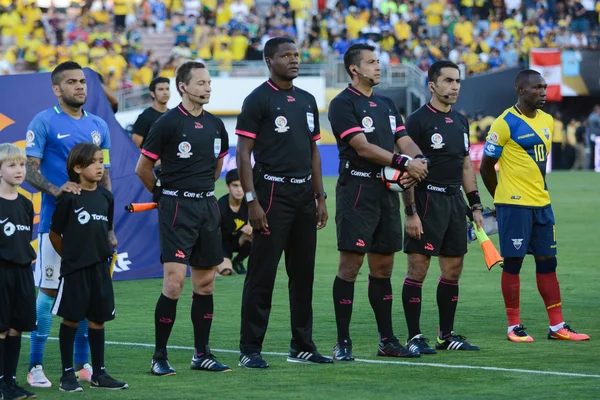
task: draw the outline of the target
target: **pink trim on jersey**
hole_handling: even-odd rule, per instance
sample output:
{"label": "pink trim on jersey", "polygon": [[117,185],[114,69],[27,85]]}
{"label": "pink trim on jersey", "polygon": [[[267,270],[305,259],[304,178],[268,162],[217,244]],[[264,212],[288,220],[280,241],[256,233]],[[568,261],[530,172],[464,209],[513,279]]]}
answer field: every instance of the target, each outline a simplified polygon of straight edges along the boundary
{"label": "pink trim on jersey", "polygon": [[406,127],[404,126],[400,126],[398,127],[397,127],[395,132],[397,133],[397,132],[401,131],[406,130]]}
{"label": "pink trim on jersey", "polygon": [[219,154],[218,158],[222,158],[226,155],[227,155],[229,151],[228,149]]}
{"label": "pink trim on jersey", "polygon": [[176,107],[186,116],[188,116],[188,112],[187,114],[182,107],[181,109],[181,106]]}
{"label": "pink trim on jersey", "polygon": [[269,81],[267,81],[267,83],[270,87],[276,91],[278,91],[280,90]]}
{"label": "pink trim on jersey", "polygon": [[340,134],[340,138],[342,139],[346,136],[350,134],[355,132],[362,131],[362,128],[358,127],[353,127],[355,128],[351,128],[345,131]]}
{"label": "pink trim on jersey", "polygon": [[360,96],[362,95],[351,87],[348,87],[347,89],[352,92],[358,96]]}
{"label": "pink trim on jersey", "polygon": [[254,139],[256,139],[257,135],[253,133],[246,131],[238,129],[236,129],[235,132],[238,136],[239,135],[247,137]]}
{"label": "pink trim on jersey", "polygon": [[433,113],[437,113],[438,112],[434,109],[428,104],[426,104],[426,107],[430,109]]}
{"label": "pink trim on jersey", "polygon": [[317,141],[321,139],[321,135],[320,134],[316,136],[313,136],[312,140],[315,141]]}
{"label": "pink trim on jersey", "polygon": [[141,153],[148,157],[154,160],[158,160],[159,158],[159,156],[151,152],[144,149],[142,149]]}

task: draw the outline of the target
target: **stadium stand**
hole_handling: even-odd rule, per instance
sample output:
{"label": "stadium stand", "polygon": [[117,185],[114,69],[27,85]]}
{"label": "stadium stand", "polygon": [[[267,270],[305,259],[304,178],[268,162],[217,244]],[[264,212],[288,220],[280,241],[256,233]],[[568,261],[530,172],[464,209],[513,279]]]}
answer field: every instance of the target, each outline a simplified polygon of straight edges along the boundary
{"label": "stadium stand", "polygon": [[425,71],[435,60],[449,59],[460,64],[468,75],[523,64],[529,49],[541,47],[598,48],[600,39],[598,29],[600,1],[588,0],[427,0],[419,1],[397,0],[275,0],[143,0],[0,0],[0,74],[31,71],[50,71],[63,60],[72,59],[99,72],[107,86],[114,90],[148,85],[154,76],[174,77],[175,68],[182,59],[200,59],[209,63],[220,76],[228,76],[243,61],[261,60],[263,44],[271,37],[284,35],[295,38],[300,48],[304,64],[318,64],[343,53],[348,46],[358,41],[366,41],[376,45],[383,66],[398,64],[413,64]]}

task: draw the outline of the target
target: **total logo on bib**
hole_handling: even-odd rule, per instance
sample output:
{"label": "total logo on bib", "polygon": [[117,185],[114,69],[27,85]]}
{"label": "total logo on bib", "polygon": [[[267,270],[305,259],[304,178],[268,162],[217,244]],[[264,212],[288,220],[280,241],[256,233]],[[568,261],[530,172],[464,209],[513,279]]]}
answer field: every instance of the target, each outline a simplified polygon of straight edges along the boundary
{"label": "total logo on bib", "polygon": [[182,142],[178,145],[179,154],[178,152],[177,155],[180,158],[189,158],[194,154],[190,152],[192,147],[190,143],[186,141]]}
{"label": "total logo on bib", "polygon": [[288,131],[289,129],[288,123],[287,119],[283,116],[278,116],[275,120],[275,127],[276,125],[275,131],[279,133],[283,133]]}
{"label": "total logo on bib", "polygon": [[436,133],[431,136],[431,141],[432,143],[431,147],[434,149],[440,149],[444,147],[445,145],[444,141],[443,143],[443,138],[441,134],[437,133]]}
{"label": "total logo on bib", "polygon": [[373,120],[371,117],[367,116],[362,119],[363,132],[368,133],[373,132],[375,128],[373,126]]}

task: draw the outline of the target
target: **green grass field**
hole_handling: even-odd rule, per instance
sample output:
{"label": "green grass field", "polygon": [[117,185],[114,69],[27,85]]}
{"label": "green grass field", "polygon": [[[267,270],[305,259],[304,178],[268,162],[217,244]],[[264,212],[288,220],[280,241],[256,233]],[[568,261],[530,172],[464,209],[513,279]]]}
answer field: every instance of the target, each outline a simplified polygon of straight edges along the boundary
{"label": "green grass field", "polygon": [[[45,367],[53,388],[36,390],[40,398],[183,399],[209,398],[248,399],[260,398],[279,399],[399,399],[458,399],[535,398],[566,397],[577,399],[600,397],[600,289],[598,273],[598,200],[600,196],[600,176],[592,173],[559,172],[550,174],[547,179],[553,200],[559,247],[559,274],[565,317],[574,328],[592,336],[592,341],[579,343],[548,341],[546,337],[548,323],[543,303],[536,288],[533,258],[526,259],[521,277],[521,306],[523,323],[536,341],[530,344],[516,344],[506,340],[506,321],[500,287],[501,269],[487,270],[477,243],[471,243],[460,285],[460,298],[455,329],[481,348],[480,352],[444,352],[409,361],[376,357],[377,333],[373,314],[367,298],[368,268],[364,266],[356,285],[355,303],[351,330],[357,362],[320,366],[287,363],[284,356],[289,346],[289,310],[285,269],[280,267],[274,295],[270,324],[264,347],[265,357],[271,365],[271,369],[259,371],[247,370],[237,367],[240,318],[240,304],[243,276],[218,277],[215,292],[215,315],[210,345],[220,360],[233,368],[233,373],[217,374],[189,370],[193,343],[190,317],[191,285],[187,282],[179,306],[177,320],[171,338],[170,361],[177,370],[177,376],[162,378],[151,376],[149,371],[154,339],[153,318],[155,305],[162,286],[161,279],[121,282],[115,283],[117,319],[107,324],[107,369],[112,375],[129,383],[129,390],[117,392],[91,390],[86,384],[84,394],[75,395],[59,393],[60,361],[57,339],[49,340],[46,348]],[[314,338],[321,352],[330,356],[336,337],[331,290],[338,263],[335,234],[335,180],[329,177],[326,181],[330,217],[328,226],[319,235],[314,296]],[[424,300],[421,326],[426,336],[434,340],[437,328],[437,310],[435,299],[438,269],[433,265],[423,288]],[[396,296],[394,303],[394,325],[397,336],[404,341],[407,333],[400,296],[406,265],[406,256],[400,252],[396,258],[396,270],[392,279]],[[24,339],[18,379],[24,385],[29,353],[29,339]],[[51,337],[57,338],[59,322],[55,319]],[[224,192],[224,183],[219,182],[219,192]],[[491,204],[490,198],[485,196],[485,204]]]}

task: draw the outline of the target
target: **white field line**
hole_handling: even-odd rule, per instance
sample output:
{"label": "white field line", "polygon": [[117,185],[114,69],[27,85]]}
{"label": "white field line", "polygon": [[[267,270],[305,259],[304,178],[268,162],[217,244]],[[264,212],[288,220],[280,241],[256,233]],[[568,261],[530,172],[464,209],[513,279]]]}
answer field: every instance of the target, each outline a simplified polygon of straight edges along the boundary
{"label": "white field line", "polygon": [[[380,364],[403,365],[418,367],[431,367],[438,368],[459,369],[480,370],[502,372],[559,376],[570,377],[593,378],[600,378],[600,374],[588,374],[574,373],[555,371],[529,370],[525,369],[507,368],[484,366],[460,365],[422,362],[397,361],[391,360],[382,360],[356,359],[354,362],[370,364]],[[153,348],[155,344],[111,341],[107,341],[106,344],[113,345],[135,347],[142,347]],[[170,344],[169,349],[186,350],[194,351],[194,347],[178,346],[171,346]],[[211,349],[216,352],[227,353],[232,353],[239,354],[239,350],[219,349]],[[277,352],[263,352],[260,354],[278,356],[287,356],[287,353]],[[47,339],[56,341],[59,339],[52,336]],[[23,335],[24,338],[30,338],[27,335]]]}

